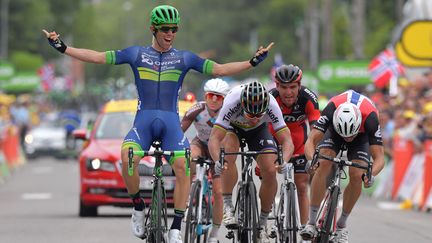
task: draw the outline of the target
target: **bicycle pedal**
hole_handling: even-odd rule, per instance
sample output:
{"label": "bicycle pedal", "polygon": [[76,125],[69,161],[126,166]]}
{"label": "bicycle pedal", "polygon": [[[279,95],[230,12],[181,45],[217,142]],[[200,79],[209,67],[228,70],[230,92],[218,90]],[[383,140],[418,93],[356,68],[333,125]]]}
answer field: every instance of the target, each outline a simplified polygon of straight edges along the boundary
{"label": "bicycle pedal", "polygon": [[234,232],[232,231],[228,231],[228,232],[225,237],[228,239],[234,239]]}

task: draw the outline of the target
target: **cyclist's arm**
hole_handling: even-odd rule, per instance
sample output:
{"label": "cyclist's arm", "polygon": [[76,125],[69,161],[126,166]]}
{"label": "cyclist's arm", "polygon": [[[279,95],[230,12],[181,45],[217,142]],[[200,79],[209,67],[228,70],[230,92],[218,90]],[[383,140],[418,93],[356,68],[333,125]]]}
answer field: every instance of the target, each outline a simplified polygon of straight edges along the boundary
{"label": "cyclist's arm", "polygon": [[217,76],[228,76],[236,74],[246,70],[252,67],[252,65],[248,62],[250,61],[244,61],[240,62],[232,62],[224,64],[222,64],[214,63],[212,75]]}
{"label": "cyclist's arm", "polygon": [[286,127],[280,130],[275,133],[275,136],[278,142],[278,143],[282,145],[283,153],[283,161],[289,161],[292,156],[294,151],[294,147],[291,136],[290,130]]}
{"label": "cyclist's arm", "polygon": [[193,122],[193,119],[189,119],[191,118],[187,116],[184,116],[182,119],[181,123],[181,127],[183,132],[187,131],[190,126]]}
{"label": "cyclist's arm", "polygon": [[375,176],[380,173],[380,172],[384,167],[384,149],[382,145],[370,145],[370,150],[372,158],[373,158],[372,175]]}
{"label": "cyclist's arm", "polygon": [[221,143],[224,138],[226,133],[226,129],[220,126],[215,124],[212,129],[209,140],[208,145],[209,151],[213,161],[218,161],[219,159],[220,153]]}
{"label": "cyclist's arm", "polygon": [[[252,60],[249,61],[233,62],[222,64],[214,63],[213,70],[212,74],[216,76],[227,76],[236,74],[246,70],[252,67]],[[268,52],[272,47],[274,43],[272,42],[266,47],[265,48],[261,46],[256,52],[254,56],[260,58],[255,59],[257,60],[259,59],[259,61],[255,62],[255,66],[265,59],[268,53]]]}
{"label": "cyclist's arm", "polygon": [[304,150],[307,160],[311,160],[312,159],[315,152],[315,149],[319,142],[323,139],[324,135],[324,133],[318,129],[312,128],[307,140],[305,144]]}
{"label": "cyclist's arm", "polygon": [[106,52],[100,52],[88,49],[76,48],[69,46],[68,46],[65,52],[65,54],[72,57],[84,62],[100,64],[105,64],[106,62]]}
{"label": "cyclist's arm", "polygon": [[[62,41],[63,50],[61,52],[72,57],[82,61],[85,62],[93,63],[102,64],[106,63],[106,53],[104,52],[100,52],[88,49],[75,48],[70,46],[66,46]],[[55,41],[59,38],[59,34],[58,34],[54,31],[49,32],[45,30],[42,30],[50,42]],[[61,49],[62,48],[56,47],[55,46],[56,50],[57,48]],[[65,50],[63,49],[66,48]]]}

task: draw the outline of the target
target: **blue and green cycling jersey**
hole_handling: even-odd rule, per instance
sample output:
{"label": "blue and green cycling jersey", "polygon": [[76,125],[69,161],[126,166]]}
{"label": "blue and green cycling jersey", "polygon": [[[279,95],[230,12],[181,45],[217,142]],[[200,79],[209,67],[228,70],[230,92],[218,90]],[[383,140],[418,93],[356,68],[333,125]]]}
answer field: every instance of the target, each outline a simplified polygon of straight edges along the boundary
{"label": "blue and green cycling jersey", "polygon": [[178,50],[173,48],[166,52],[159,52],[150,46],[146,47],[140,46],[132,46],[122,50],[112,51],[106,51],[106,63],[115,65],[128,63],[133,71],[138,94],[138,110],[155,110],[172,111],[177,112],[177,106],[179,93],[186,73],[191,69],[207,74],[212,74],[214,61],[204,59],[189,51]]}
{"label": "blue and green cycling jersey", "polygon": [[173,48],[166,52],[161,53],[151,47],[133,46],[122,50],[106,52],[106,62],[110,64],[123,64],[128,63],[133,71],[138,94],[138,103],[137,112],[132,129],[128,133],[125,138],[123,143],[122,148],[134,147],[140,150],[148,150],[152,142],[157,139],[162,140],[162,149],[171,151],[183,149],[189,147],[189,143],[182,131],[178,114],[178,96],[186,73],[191,69],[207,74],[212,74],[214,62],[210,60],[201,58],[192,52],[177,50]]}

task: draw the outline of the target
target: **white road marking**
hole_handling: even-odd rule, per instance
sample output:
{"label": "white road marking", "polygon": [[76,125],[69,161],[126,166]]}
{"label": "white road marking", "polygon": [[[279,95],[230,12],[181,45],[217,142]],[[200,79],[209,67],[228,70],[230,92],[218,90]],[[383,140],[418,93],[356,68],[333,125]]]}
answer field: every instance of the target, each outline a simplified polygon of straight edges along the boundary
{"label": "white road marking", "polygon": [[33,169],[32,172],[34,174],[43,174],[52,173],[53,171],[53,167],[49,167],[45,166],[47,167],[38,167]]}
{"label": "white road marking", "polygon": [[24,193],[21,195],[21,199],[24,200],[47,200],[52,198],[52,194],[50,193]]}
{"label": "white road marking", "polygon": [[401,210],[401,207],[400,202],[378,202],[377,204],[378,208],[385,210]]}

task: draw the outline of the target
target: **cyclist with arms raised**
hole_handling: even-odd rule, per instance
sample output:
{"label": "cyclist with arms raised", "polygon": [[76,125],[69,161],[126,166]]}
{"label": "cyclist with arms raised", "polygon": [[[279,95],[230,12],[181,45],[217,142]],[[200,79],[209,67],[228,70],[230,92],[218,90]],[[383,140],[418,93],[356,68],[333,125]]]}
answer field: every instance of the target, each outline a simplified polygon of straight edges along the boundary
{"label": "cyclist with arms raised", "polygon": [[[129,177],[127,172],[128,152],[129,147],[141,150],[148,150],[152,142],[157,139],[162,140],[162,150],[181,150],[190,146],[181,129],[177,109],[178,94],[186,74],[191,68],[202,73],[219,76],[232,75],[249,69],[264,60],[273,43],[266,48],[260,47],[250,61],[235,62],[220,64],[210,60],[201,58],[192,52],[174,49],[172,46],[179,28],[180,17],[177,9],[168,5],[161,5],[154,8],[151,12],[150,21],[150,30],[153,35],[152,46],[132,46],[122,50],[101,52],[97,51],[66,46],[57,33],[44,31],[51,46],[60,52],[85,62],[104,64],[129,64],[134,74],[138,93],[138,104],[136,117],[133,127],[125,138],[122,147],[121,155],[123,163],[123,177],[134,206],[131,220],[133,233],[138,237],[142,238],[144,234],[144,204],[139,192],[139,176],[137,172],[137,167],[140,159],[138,156],[134,157],[134,175]],[[185,209],[190,185],[190,181],[186,174],[185,158],[169,158],[171,164],[176,175],[176,185],[174,193],[175,216],[169,234],[170,243],[177,242],[182,242],[181,235],[181,222]]]}
{"label": "cyclist with arms raised", "polygon": [[210,153],[214,161],[216,161],[215,169],[217,174],[221,173],[222,181],[222,187],[224,206],[224,213],[223,220],[226,225],[232,225],[236,223],[233,213],[232,192],[238,178],[237,171],[235,164],[236,156],[227,156],[223,169],[219,158],[220,148],[224,147],[226,152],[238,152],[240,145],[240,139],[244,138],[248,145],[249,151],[277,151],[277,147],[273,138],[268,129],[267,122],[272,124],[276,132],[276,137],[283,148],[283,158],[286,162],[278,168],[274,164],[277,159],[277,154],[265,154],[257,156],[256,160],[261,168],[262,183],[259,194],[261,202],[261,211],[259,221],[261,230],[259,236],[259,242],[270,242],[266,230],[267,221],[277,189],[276,170],[282,173],[286,171],[286,163],[292,155],[294,148],[292,143],[290,131],[283,120],[281,111],[274,97],[270,95],[261,83],[256,81],[236,87],[226,96],[223,105],[210,135],[209,146]]}
{"label": "cyclist with arms raised", "polygon": [[[347,155],[348,159],[356,162],[365,164],[373,162],[372,176],[376,176],[384,167],[384,154],[380,128],[378,119],[379,113],[375,106],[369,98],[352,90],[347,91],[332,98],[322,112],[320,117],[313,127],[305,145],[305,154],[307,159],[312,159],[316,148],[320,148],[320,153],[334,158],[343,147],[347,147]],[[349,183],[345,189],[343,197],[343,204],[342,213],[337,222],[336,235],[332,242],[348,242],[348,233],[346,221],[361,193],[363,180],[365,187],[370,187],[373,183],[373,177],[370,182],[364,175],[365,171],[361,169],[349,167]],[[311,190],[311,198],[308,224],[300,233],[303,239],[307,240],[313,238],[317,233],[315,225],[320,204],[325,194],[327,178],[332,168],[332,162],[320,159],[318,168],[314,167],[315,173],[312,179]]]}
{"label": "cyclist with arms raised", "polygon": [[[289,65],[283,65],[276,69],[275,76],[276,84],[276,88],[269,91],[275,98],[282,111],[284,120],[290,131],[294,145],[294,153],[295,157],[291,158],[291,161],[294,165],[295,174],[294,178],[296,183],[299,202],[301,224],[305,225],[308,219],[309,200],[308,195],[308,183],[309,177],[305,169],[307,160],[304,155],[304,145],[307,139],[308,129],[307,121],[310,127],[319,118],[320,113],[316,94],[301,84],[302,74],[302,70],[297,66],[291,64]],[[274,129],[270,126],[271,131],[275,135]]]}
{"label": "cyclist with arms raised", "polygon": [[[208,143],[212,127],[219,111],[222,106],[224,98],[229,90],[229,84],[219,78],[214,78],[206,82],[204,86],[205,97],[205,101],[199,102],[190,108],[186,113],[181,122],[182,131],[186,131],[190,126],[193,123],[197,131],[197,135],[191,142],[191,154],[192,158],[200,157],[211,158],[208,148]],[[217,238],[222,219],[222,209],[223,205],[222,198],[222,189],[220,177],[219,175],[215,175],[213,167],[212,170],[212,179],[214,203],[213,204],[213,223],[209,238],[207,242],[210,243],[218,243]],[[191,169],[195,168],[192,164]]]}

